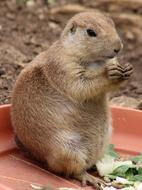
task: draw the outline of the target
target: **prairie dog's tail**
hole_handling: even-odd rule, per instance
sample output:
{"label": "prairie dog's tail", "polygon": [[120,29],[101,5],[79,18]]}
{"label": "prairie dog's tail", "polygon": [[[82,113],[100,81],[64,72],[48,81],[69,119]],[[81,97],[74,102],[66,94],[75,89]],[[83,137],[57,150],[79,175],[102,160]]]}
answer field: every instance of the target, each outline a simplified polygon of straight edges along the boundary
{"label": "prairie dog's tail", "polygon": [[42,161],[35,156],[34,156],[30,150],[30,149],[27,148],[20,140],[16,134],[14,138],[14,139],[16,143],[16,144],[20,150],[24,153],[24,156],[35,161],[37,165],[38,165],[44,168],[47,168],[47,163],[43,161]]}
{"label": "prairie dog's tail", "polygon": [[22,149],[22,151],[26,156],[31,158],[34,159],[36,158],[34,156],[29,149],[21,142],[17,135],[15,135],[14,139],[16,143],[16,144],[21,151]]}

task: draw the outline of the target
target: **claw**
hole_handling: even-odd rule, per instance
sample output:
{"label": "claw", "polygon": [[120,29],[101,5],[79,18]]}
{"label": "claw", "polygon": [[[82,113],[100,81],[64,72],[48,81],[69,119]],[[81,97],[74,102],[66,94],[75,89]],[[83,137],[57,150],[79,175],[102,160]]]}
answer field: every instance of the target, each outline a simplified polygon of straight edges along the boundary
{"label": "claw", "polygon": [[128,65],[124,68],[124,72],[131,71],[133,71],[133,69],[132,65]]}
{"label": "claw", "polygon": [[109,71],[113,70],[117,70],[121,72],[125,71],[124,70],[120,65],[112,65],[108,67],[107,70]]}
{"label": "claw", "polygon": [[129,79],[129,78],[132,74],[133,73],[133,69],[132,65],[128,64],[127,65],[124,70],[123,75],[123,79],[125,80]]}
{"label": "claw", "polygon": [[87,185],[87,184],[91,184],[94,188],[98,190],[102,190],[103,189],[102,186],[106,186],[106,183],[102,180],[89,174],[86,172],[85,172],[82,174],[74,177],[77,179],[81,181],[83,187]]}

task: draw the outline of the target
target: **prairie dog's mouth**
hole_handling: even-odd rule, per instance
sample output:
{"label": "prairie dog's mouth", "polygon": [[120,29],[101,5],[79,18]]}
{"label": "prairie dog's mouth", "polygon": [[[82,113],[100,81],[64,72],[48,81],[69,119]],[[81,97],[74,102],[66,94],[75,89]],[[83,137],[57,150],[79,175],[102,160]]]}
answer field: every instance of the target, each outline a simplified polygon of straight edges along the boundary
{"label": "prairie dog's mouth", "polygon": [[104,56],[95,60],[94,62],[99,63],[106,62],[108,60],[115,59],[116,57],[116,55],[112,55],[108,56]]}
{"label": "prairie dog's mouth", "polygon": [[88,69],[99,69],[105,66],[106,64],[106,63],[105,59],[100,59],[102,60],[99,59],[97,60],[93,61],[95,62],[90,62],[87,66]]}
{"label": "prairie dog's mouth", "polygon": [[85,66],[89,69],[103,69],[101,68],[106,67],[107,64],[113,61],[113,62],[117,62],[117,57],[115,56],[111,57],[113,56],[109,57],[111,56],[107,57],[104,57],[97,59],[93,62],[90,62]]}
{"label": "prairie dog's mouth", "polygon": [[83,62],[82,65],[83,65],[87,68],[100,68],[104,66],[105,66],[108,61],[115,60],[116,58],[116,56],[103,56],[101,57],[100,57],[94,60],[95,61]]}
{"label": "prairie dog's mouth", "polygon": [[112,59],[116,56],[109,56],[105,57],[108,59]]}
{"label": "prairie dog's mouth", "polygon": [[105,56],[102,58],[107,59],[112,59],[116,57],[116,55],[111,55],[109,56]]}

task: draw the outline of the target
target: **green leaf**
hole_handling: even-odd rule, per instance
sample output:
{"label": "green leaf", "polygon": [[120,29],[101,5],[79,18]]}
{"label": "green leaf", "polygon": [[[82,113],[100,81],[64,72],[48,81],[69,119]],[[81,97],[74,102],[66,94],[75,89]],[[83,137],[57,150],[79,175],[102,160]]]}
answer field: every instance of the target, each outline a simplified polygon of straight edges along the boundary
{"label": "green leaf", "polygon": [[107,154],[115,158],[119,158],[119,154],[115,152],[115,148],[114,144],[110,144],[107,151]]}
{"label": "green leaf", "polygon": [[138,174],[141,175],[142,175],[142,168],[138,168]]}
{"label": "green leaf", "polygon": [[113,180],[116,179],[117,176],[109,174],[105,176],[108,177],[108,178]]}
{"label": "green leaf", "polygon": [[113,171],[112,175],[115,175],[121,177],[126,177],[127,172],[129,175],[132,175],[132,171],[131,173],[128,173],[128,170],[133,166],[129,165],[123,165],[121,166],[120,166]]}
{"label": "green leaf", "polygon": [[136,181],[142,181],[142,175],[137,175],[133,176],[133,179]]}
{"label": "green leaf", "polygon": [[133,168],[129,168],[125,174],[125,175],[128,180],[132,180],[130,179],[134,176],[134,172]]}
{"label": "green leaf", "polygon": [[131,159],[134,163],[142,163],[142,152],[140,155],[136,156]]}

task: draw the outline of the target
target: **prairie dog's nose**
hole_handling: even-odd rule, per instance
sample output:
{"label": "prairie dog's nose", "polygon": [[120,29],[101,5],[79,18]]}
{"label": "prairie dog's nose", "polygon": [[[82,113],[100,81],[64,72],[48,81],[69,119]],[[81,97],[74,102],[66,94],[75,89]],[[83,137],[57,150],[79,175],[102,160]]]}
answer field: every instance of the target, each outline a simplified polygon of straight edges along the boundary
{"label": "prairie dog's nose", "polygon": [[116,54],[120,52],[120,51],[123,47],[123,45],[120,39],[118,41],[117,39],[114,49],[114,51]]}
{"label": "prairie dog's nose", "polygon": [[120,47],[119,49],[114,49],[114,52],[117,53],[120,51]]}

